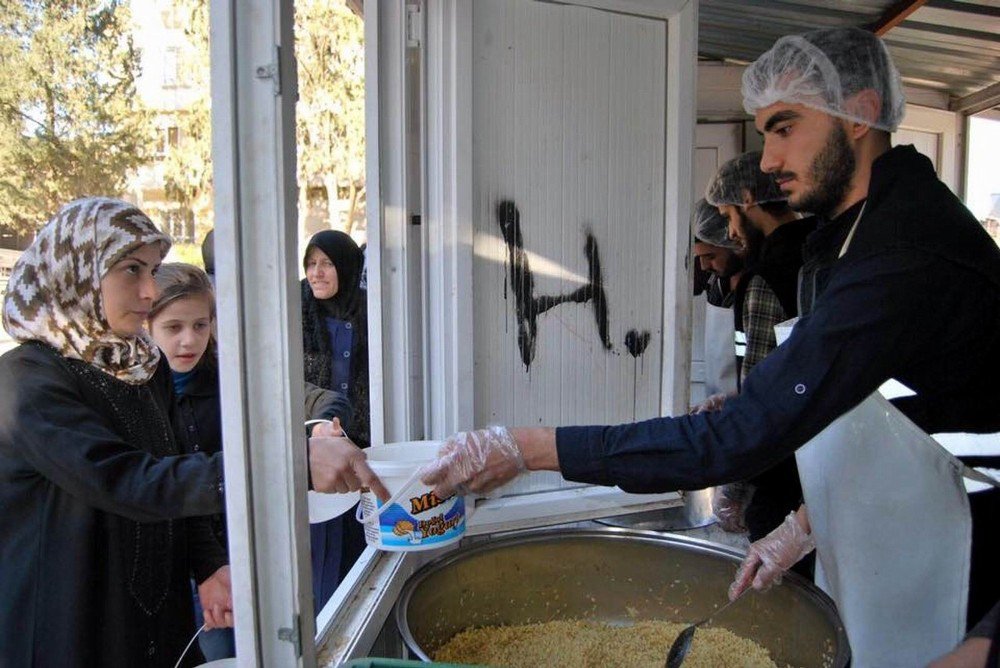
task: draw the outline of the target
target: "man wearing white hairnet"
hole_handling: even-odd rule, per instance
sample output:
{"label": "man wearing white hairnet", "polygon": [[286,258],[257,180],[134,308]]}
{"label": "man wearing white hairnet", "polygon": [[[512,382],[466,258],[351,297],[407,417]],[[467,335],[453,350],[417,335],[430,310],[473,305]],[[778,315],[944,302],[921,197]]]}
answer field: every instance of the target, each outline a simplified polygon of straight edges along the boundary
{"label": "man wearing white hairnet", "polygon": [[[771,175],[760,170],[761,153],[754,151],[742,154],[724,163],[713,177],[706,190],[706,200],[728,218],[730,236],[739,240],[747,255],[747,267],[738,284],[733,304],[737,355],[744,351],[740,370],[740,386],[754,367],[776,348],[775,325],[798,315],[797,299],[798,273],[802,265],[802,250],[806,237],[816,228],[814,217],[801,218],[793,211]],[[802,493],[794,456],[790,455],[767,470],[748,479],[742,486],[752,491],[745,509],[745,521],[750,541],[758,541],[779,526],[789,514],[801,505]],[[812,557],[807,557],[794,567],[797,572],[811,578],[813,573]],[[722,494],[733,488],[723,485]]]}
{"label": "man wearing white hairnet", "polygon": [[[995,524],[999,509],[997,489],[966,494],[963,477],[984,488],[997,483],[987,472],[1000,467],[996,452],[1000,420],[1000,250],[959,200],[938,179],[930,162],[911,146],[890,147],[890,133],[898,127],[905,106],[898,74],[882,41],[858,29],[826,29],[781,39],[744,72],[744,105],[766,139],[760,168],[774,175],[791,206],[819,215],[818,229],[808,239],[799,295],[800,318],[785,342],[752,370],[741,392],[719,411],[612,426],[533,428],[494,427],[452,436],[422,477],[443,498],[460,488],[482,493],[527,469],[559,470],[568,479],[644,492],[702,488],[745,478],[796,452],[808,514],[790,515],[784,525],[750,549],[732,593],[750,585],[763,589],[816,544],[818,581],[835,599],[851,644],[853,667],[922,665],[953,647],[966,631],[1000,596]],[[901,381],[912,393],[898,402],[906,417],[876,392],[889,379]],[[944,432],[938,438],[968,455],[961,462],[926,434]]]}
{"label": "man wearing white hairnet", "polygon": [[737,372],[736,358],[733,351],[733,318],[731,308],[743,263],[740,245],[729,238],[726,219],[720,215],[717,209],[701,199],[695,204],[692,220],[694,267],[694,297],[705,294],[706,301],[704,325],[704,355],[705,369],[704,380],[705,394],[710,396],[735,392],[737,385]]}
{"label": "man wearing white hairnet", "polygon": [[704,285],[699,286],[701,282],[696,275],[695,286],[695,296],[701,294],[702,289],[706,292],[708,302],[716,307],[731,308],[738,277],[743,268],[742,247],[740,243],[730,238],[728,232],[728,221],[719,212],[717,208],[700,199],[695,205],[692,220],[693,251],[696,271],[705,273]]}
{"label": "man wearing white hairnet", "polygon": [[760,169],[761,156],[760,152],[748,152],[729,160],[721,166],[708,186],[705,199],[727,218],[730,237],[738,240],[746,254],[748,270],[744,274],[738,287],[734,304],[737,334],[737,353],[742,342],[743,360],[740,369],[740,383],[755,365],[776,347],[774,325],[797,315],[797,275],[802,263],[802,246],[807,236],[816,227],[814,218],[799,218],[788,205],[787,198],[779,189],[773,177]]}
{"label": "man wearing white hairnet", "polygon": [[[735,329],[733,307],[744,264],[742,245],[729,235],[729,220],[714,206],[702,198],[695,204],[692,218],[693,252],[695,259],[695,297],[705,292],[707,303],[705,313],[705,399],[698,398],[693,413],[720,409],[727,396],[737,393],[741,342],[737,337],[734,352],[734,339]],[[715,487],[712,494],[712,509],[720,527],[729,532],[739,533],[747,532],[746,509],[754,490],[750,484],[741,481]]]}

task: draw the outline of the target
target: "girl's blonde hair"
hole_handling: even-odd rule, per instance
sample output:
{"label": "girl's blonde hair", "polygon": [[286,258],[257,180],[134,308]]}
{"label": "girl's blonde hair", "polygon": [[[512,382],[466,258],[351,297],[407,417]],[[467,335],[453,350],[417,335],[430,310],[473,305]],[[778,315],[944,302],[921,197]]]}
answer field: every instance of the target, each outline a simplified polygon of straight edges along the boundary
{"label": "girl's blonde hair", "polygon": [[169,304],[179,299],[198,296],[206,297],[209,303],[210,317],[215,320],[215,302],[213,286],[207,274],[201,269],[193,265],[182,263],[165,263],[160,266],[155,278],[159,291],[159,295],[152,305],[148,318],[151,321]]}
{"label": "girl's blonde hair", "polygon": [[148,317],[150,323],[170,304],[181,299],[195,297],[206,297],[212,322],[212,332],[203,360],[215,361],[217,344],[214,323],[216,315],[214,288],[207,274],[201,268],[185,263],[165,263],[160,266],[155,278],[159,291],[159,295],[152,305]]}

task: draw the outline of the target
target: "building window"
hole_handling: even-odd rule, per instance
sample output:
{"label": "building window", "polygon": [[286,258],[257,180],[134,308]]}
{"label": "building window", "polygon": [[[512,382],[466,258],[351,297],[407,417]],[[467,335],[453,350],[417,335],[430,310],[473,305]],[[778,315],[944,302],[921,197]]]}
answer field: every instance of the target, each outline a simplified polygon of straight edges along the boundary
{"label": "building window", "polygon": [[163,87],[173,87],[178,85],[179,81],[179,49],[176,47],[167,47],[163,53]]}

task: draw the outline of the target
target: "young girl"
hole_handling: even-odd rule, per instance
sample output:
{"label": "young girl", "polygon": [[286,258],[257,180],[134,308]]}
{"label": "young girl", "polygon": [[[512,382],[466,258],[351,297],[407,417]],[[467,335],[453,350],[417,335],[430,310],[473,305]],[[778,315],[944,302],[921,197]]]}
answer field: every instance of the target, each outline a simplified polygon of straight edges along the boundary
{"label": "young girl", "polygon": [[[200,452],[211,455],[222,451],[221,424],[217,364],[214,336],[215,305],[213,289],[207,274],[195,266],[178,263],[162,264],[155,278],[160,292],[149,313],[149,328],[153,339],[168,361],[176,397],[175,409],[172,420],[175,436],[182,451],[188,453]],[[205,631],[199,637],[199,645],[208,661],[236,656],[232,628],[221,628]],[[224,515],[211,516],[213,532],[220,545],[227,545]],[[195,595],[196,626],[200,626],[203,620],[200,599]]]}

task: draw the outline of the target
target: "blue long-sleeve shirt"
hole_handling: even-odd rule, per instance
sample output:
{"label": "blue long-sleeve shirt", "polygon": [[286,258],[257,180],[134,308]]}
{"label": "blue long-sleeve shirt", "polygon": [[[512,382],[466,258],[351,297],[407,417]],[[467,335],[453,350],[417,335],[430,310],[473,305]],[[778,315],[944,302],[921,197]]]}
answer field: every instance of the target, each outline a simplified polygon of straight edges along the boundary
{"label": "blue long-sleeve shirt", "polygon": [[866,210],[847,254],[835,263],[829,281],[810,315],[800,320],[788,340],[754,368],[741,392],[716,413],[660,418],[618,426],[566,427],[557,430],[556,439],[561,472],[569,480],[617,486],[634,493],[694,489],[751,477],[781,460],[892,377],[918,393],[899,407],[927,431],[1000,431],[1000,251],[963,205],[937,179],[929,162],[908,146],[888,151],[875,162]]}

